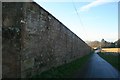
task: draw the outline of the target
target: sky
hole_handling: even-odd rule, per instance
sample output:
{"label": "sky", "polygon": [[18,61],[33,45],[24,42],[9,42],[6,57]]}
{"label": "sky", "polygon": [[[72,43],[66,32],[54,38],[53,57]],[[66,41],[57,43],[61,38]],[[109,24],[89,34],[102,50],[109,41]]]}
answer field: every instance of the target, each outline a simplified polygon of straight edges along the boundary
{"label": "sky", "polygon": [[33,0],[36,2],[42,7],[54,16],[67,27],[73,32],[81,38],[82,40],[87,41],[94,41],[96,40],[101,41],[103,39],[107,40],[105,41],[113,42],[117,40],[118,38],[118,4],[117,0],[115,1],[109,0],[109,3],[108,0],[92,0],[87,1],[87,0],[82,1],[76,0],[69,0],[65,2],[63,1],[54,1],[54,0],[50,2],[37,0]]}

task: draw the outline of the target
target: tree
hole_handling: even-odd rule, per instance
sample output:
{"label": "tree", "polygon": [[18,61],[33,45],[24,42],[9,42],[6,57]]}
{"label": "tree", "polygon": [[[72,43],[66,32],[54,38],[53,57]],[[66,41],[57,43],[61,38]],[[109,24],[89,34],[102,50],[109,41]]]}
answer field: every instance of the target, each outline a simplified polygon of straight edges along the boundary
{"label": "tree", "polygon": [[120,48],[120,39],[118,39],[118,40],[113,43],[115,43],[115,47]]}
{"label": "tree", "polygon": [[100,46],[100,42],[98,41],[88,41],[87,44],[92,47],[99,47]]}
{"label": "tree", "polygon": [[103,39],[102,38],[101,42],[97,41],[87,41],[87,44],[92,47],[96,47],[99,48],[97,47],[106,48],[116,48],[114,47],[120,48],[120,39],[115,42],[109,42]]}
{"label": "tree", "polygon": [[106,42],[103,38],[101,41],[101,45],[102,49],[104,46],[105,48],[107,44],[107,40]]}

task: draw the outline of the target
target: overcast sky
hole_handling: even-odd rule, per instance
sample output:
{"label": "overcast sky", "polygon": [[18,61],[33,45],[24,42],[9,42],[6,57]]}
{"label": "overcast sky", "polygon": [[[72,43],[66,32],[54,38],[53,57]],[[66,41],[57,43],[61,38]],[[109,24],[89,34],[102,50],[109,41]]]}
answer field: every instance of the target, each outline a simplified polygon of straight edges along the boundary
{"label": "overcast sky", "polygon": [[92,0],[88,2],[87,0],[83,2],[84,1],[75,0],[74,2],[69,0],[69,1],[64,2],[64,1],[59,2],[55,1],[47,2],[48,1],[33,0],[35,1],[41,6],[49,12],[54,16],[67,27],[81,38],[85,41],[92,41],[96,40],[101,41],[102,37],[103,38],[106,40],[111,42],[112,40],[113,42],[116,41],[118,38],[118,4],[117,0],[114,0],[114,2],[111,0],[107,1],[109,0]]}

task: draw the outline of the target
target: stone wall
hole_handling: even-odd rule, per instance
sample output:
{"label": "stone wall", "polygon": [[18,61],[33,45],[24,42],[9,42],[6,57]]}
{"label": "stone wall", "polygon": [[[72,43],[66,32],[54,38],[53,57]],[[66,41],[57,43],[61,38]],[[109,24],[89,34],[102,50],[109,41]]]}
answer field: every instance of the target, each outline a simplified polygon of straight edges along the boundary
{"label": "stone wall", "polygon": [[75,34],[65,26],[58,20],[48,12],[46,11],[41,7],[37,4],[33,2],[25,3],[18,3],[12,2],[10,3],[6,2],[2,4],[2,12],[3,14],[2,21],[3,26],[2,27],[2,41],[3,48],[2,46],[3,60],[2,62],[3,66],[3,77],[30,77],[35,74],[42,72],[49,69],[53,67],[57,67],[58,66],[69,62],[73,60],[81,57],[91,52],[91,48],[82,40]]}

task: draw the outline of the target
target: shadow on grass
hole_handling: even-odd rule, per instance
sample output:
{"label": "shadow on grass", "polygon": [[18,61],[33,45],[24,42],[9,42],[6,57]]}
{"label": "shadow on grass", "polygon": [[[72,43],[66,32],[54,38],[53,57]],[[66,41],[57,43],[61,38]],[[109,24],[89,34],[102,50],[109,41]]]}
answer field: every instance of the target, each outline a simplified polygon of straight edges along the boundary
{"label": "shadow on grass", "polygon": [[32,77],[35,78],[69,78],[71,74],[75,71],[76,71],[82,67],[89,59],[92,54],[91,52],[89,55],[86,55],[69,63],[65,64],[55,68],[53,68],[47,71],[41,73],[34,76]]}
{"label": "shadow on grass", "polygon": [[[114,67],[118,70],[120,71],[120,60],[119,62],[120,58],[120,54],[116,53],[112,53],[102,52],[97,54],[100,56],[108,62]],[[115,55],[116,54],[118,55]]]}

